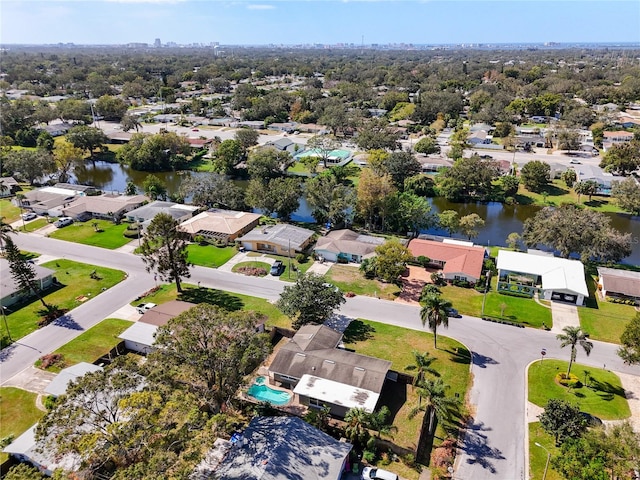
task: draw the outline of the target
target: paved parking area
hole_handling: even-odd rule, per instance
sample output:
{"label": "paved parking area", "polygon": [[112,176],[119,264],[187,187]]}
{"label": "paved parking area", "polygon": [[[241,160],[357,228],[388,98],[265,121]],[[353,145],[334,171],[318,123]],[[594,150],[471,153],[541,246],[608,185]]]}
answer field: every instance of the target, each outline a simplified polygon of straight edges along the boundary
{"label": "paved parking area", "polygon": [[43,394],[45,389],[56,375],[56,374],[42,370],[32,366],[31,366],[9,379],[3,379],[2,387],[16,387],[28,391]]}

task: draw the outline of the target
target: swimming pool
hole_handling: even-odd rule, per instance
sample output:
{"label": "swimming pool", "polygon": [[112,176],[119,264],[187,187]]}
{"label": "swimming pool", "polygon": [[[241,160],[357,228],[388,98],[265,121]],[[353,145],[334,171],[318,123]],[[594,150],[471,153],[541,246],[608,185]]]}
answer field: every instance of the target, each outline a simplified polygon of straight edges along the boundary
{"label": "swimming pool", "polygon": [[279,406],[287,404],[291,399],[292,395],[287,392],[273,389],[267,386],[265,381],[265,377],[261,376],[256,378],[256,379],[247,392],[250,396],[260,401],[266,401],[274,405],[278,405]]}

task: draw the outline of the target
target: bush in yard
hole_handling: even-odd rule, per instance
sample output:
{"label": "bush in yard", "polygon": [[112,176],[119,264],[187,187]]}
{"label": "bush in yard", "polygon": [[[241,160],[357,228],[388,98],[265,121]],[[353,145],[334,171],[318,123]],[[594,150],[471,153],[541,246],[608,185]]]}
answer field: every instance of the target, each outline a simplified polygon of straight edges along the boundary
{"label": "bush in yard", "polygon": [[308,259],[308,256],[302,253],[296,255],[296,261],[301,264],[307,263]]}
{"label": "bush in yard", "polygon": [[59,354],[51,353],[52,354],[47,354],[40,357],[40,365],[39,365],[41,369],[46,369],[52,366],[55,366],[61,368],[65,368],[65,363],[63,355]]}
{"label": "bush in yard", "polygon": [[374,462],[376,457],[376,453],[373,451],[368,450],[364,450],[363,453],[363,460],[370,464],[374,464],[372,463]]}
{"label": "bush in yard", "polygon": [[47,308],[40,309],[37,313],[41,316],[38,321],[38,327],[42,327],[47,325],[63,315],[68,311],[55,305],[48,305]]}
{"label": "bush in yard", "polygon": [[570,374],[568,377],[566,373],[558,373],[556,376],[556,381],[562,385],[571,388],[578,388],[582,387],[582,384],[578,378],[575,374]]}

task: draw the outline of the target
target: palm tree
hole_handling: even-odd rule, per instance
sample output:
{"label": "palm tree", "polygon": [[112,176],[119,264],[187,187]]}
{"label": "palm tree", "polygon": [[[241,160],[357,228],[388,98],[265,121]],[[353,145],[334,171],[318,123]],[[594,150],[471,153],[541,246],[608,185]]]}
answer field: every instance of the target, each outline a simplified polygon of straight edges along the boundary
{"label": "palm tree", "polygon": [[[459,403],[457,399],[448,397],[445,392],[451,387],[445,384],[441,378],[435,379],[427,379],[422,382],[417,390],[419,398],[419,404],[408,413],[409,418],[413,418],[418,412],[423,411],[426,413],[422,423],[428,425],[428,433],[432,433],[435,427],[435,418],[441,421],[448,417],[450,409]],[[422,399],[426,401],[422,405]]]}
{"label": "palm tree", "polygon": [[413,385],[415,386],[423,381],[426,373],[429,373],[435,376],[440,376],[439,372],[431,367],[431,364],[437,359],[433,357],[427,352],[421,353],[413,349],[412,354],[414,357],[414,364],[405,367],[406,370],[415,370]]}
{"label": "palm tree", "polygon": [[437,350],[437,328],[441,325],[448,328],[448,311],[452,306],[451,302],[444,299],[438,295],[427,295],[424,300],[424,304],[420,312],[420,316],[423,327],[428,323],[429,329],[434,333],[434,346]]}
{"label": "palm tree", "polygon": [[9,233],[16,233],[12,226],[4,221],[6,217],[2,216],[4,217],[0,217],[0,252],[4,252],[5,248],[5,243],[9,237]]}
{"label": "palm tree", "polygon": [[368,427],[377,432],[377,438],[379,439],[381,434],[386,435],[390,434],[393,431],[397,431],[397,427],[394,426],[389,423],[389,417],[391,413],[389,408],[385,405],[377,411],[368,414]]}
{"label": "palm tree", "polygon": [[369,435],[367,428],[369,421],[369,413],[363,408],[350,408],[347,412],[344,418],[346,425],[344,428],[344,432],[345,436],[351,443],[363,445],[367,442]]}
{"label": "palm tree", "polygon": [[587,335],[583,332],[579,326],[568,326],[563,328],[563,334],[559,334],[555,337],[562,342],[560,347],[571,346],[571,353],[570,360],[567,372],[567,376],[568,378],[574,361],[575,361],[577,352],[576,345],[581,345],[588,357],[593,347],[593,343],[589,341]]}

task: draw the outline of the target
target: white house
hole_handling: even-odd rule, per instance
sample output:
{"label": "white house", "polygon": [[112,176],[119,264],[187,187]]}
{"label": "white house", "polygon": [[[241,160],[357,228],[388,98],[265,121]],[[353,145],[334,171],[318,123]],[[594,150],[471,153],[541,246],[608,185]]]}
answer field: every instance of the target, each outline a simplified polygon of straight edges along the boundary
{"label": "white house", "polygon": [[584,265],[579,261],[555,257],[544,252],[534,251],[527,253],[500,250],[497,257],[498,281],[499,289],[508,289],[513,285],[517,285],[532,289],[539,289],[542,297],[547,300],[555,300],[582,305],[589,294],[585,278]]}

